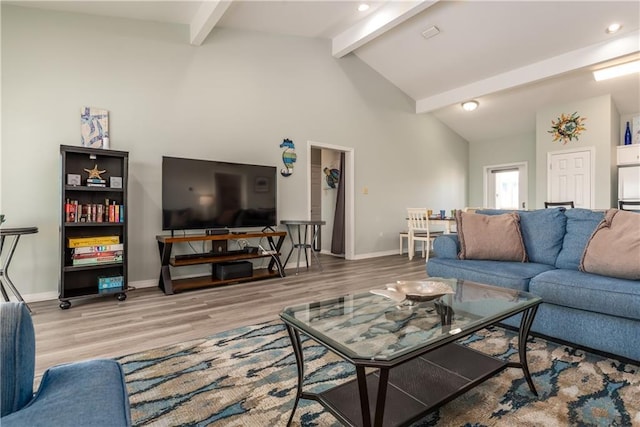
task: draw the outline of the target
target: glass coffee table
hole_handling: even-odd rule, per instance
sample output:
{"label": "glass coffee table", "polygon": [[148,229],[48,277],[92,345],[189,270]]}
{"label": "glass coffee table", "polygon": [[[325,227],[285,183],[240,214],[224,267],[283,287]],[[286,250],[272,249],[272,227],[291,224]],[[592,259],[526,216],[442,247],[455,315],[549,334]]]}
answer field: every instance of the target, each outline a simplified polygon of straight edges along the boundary
{"label": "glass coffee table", "polygon": [[[292,422],[299,400],[310,399],[319,402],[341,422],[350,426],[402,426],[409,425],[439,407],[509,367],[521,368],[532,394],[538,396],[526,362],[526,340],[541,299],[529,293],[461,280],[428,278],[449,284],[453,293],[436,297],[428,301],[409,301],[397,302],[383,296],[367,293],[347,296],[285,308],[280,316],[287,328],[292,344],[297,364],[298,385],[294,406],[288,424]],[[303,392],[304,360],[300,334],[306,335],[355,366],[356,378],[319,393]],[[518,335],[519,362],[503,361],[456,343],[460,339],[518,313],[522,314]]]}

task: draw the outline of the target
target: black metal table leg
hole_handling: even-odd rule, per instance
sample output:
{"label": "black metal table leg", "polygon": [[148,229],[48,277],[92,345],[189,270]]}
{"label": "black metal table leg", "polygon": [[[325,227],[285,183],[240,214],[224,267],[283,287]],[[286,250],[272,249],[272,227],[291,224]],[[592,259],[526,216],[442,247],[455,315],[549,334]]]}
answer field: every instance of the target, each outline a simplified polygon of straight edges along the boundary
{"label": "black metal table leg", "polygon": [[369,403],[367,385],[367,381],[365,369],[363,366],[356,365],[356,370],[358,386],[360,400],[362,419],[362,426],[371,426],[371,419]]}
{"label": "black metal table leg", "polygon": [[382,427],[384,418],[384,414],[387,391],[388,380],[389,374],[389,368],[381,368],[379,372],[379,379],[375,413],[374,425],[377,427]]}
{"label": "black metal table leg", "polygon": [[522,314],[518,335],[518,341],[519,363],[509,363],[508,366],[513,367],[518,367],[522,369],[529,388],[536,397],[538,394],[529,371],[526,353],[527,349],[527,339],[538,308],[537,305],[525,310]]}
{"label": "black metal table leg", "polygon": [[302,346],[300,340],[299,332],[287,324],[285,324],[292,344],[296,361],[297,369],[298,381],[296,395],[293,408],[286,426],[290,426],[292,421],[300,399],[303,393],[302,389],[304,377],[304,363]]}

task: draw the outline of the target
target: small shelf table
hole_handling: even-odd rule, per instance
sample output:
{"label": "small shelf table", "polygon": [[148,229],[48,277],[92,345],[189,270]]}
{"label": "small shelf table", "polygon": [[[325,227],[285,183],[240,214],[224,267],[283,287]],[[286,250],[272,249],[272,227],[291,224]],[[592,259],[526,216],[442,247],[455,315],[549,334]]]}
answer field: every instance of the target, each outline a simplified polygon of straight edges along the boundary
{"label": "small shelf table", "polygon": [[[5,282],[21,303],[25,301],[11,280],[9,276],[8,270],[13,256],[19,240],[22,235],[30,234],[34,234],[38,232],[38,227],[23,227],[21,228],[0,228],[0,290],[5,301],[10,301],[5,286]],[[14,237],[9,247],[8,252],[4,265],[2,264],[1,257],[6,237]],[[30,312],[31,310],[27,304],[25,303]]]}
{"label": "small shelf table", "polygon": [[[287,263],[294,250],[298,250],[297,258],[296,275],[299,273],[300,258],[301,252],[304,252],[306,266],[309,268],[309,259],[307,253],[307,249],[309,249],[315,258],[321,272],[322,270],[322,266],[318,257],[313,248],[314,243],[317,237],[321,225],[326,225],[326,221],[316,220],[283,220],[279,222],[287,227],[287,231],[291,240],[292,246],[283,266],[284,267]],[[297,234],[297,241],[294,240],[294,234]],[[304,229],[304,233],[302,233],[302,229]],[[311,229],[311,233],[309,233],[309,229]],[[310,240],[307,239],[311,236]]]}

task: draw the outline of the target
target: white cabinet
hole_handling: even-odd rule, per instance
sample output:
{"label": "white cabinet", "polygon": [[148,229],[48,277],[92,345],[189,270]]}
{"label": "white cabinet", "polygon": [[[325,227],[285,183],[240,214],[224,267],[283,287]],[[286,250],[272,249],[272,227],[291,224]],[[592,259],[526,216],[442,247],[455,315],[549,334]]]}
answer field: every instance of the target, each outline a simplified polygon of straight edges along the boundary
{"label": "white cabinet", "polygon": [[633,165],[640,164],[640,144],[632,144],[630,145],[623,145],[617,147],[617,165]]}

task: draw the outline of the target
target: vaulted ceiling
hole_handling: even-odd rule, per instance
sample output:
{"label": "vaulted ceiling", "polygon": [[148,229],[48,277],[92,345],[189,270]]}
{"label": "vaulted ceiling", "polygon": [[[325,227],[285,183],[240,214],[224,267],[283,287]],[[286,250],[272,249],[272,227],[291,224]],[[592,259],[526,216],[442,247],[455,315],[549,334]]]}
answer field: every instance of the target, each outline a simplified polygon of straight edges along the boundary
{"label": "vaulted ceiling", "polygon": [[[230,28],[307,37],[329,38],[333,49],[326,54],[338,58],[354,54],[414,100],[417,114],[432,113],[470,142],[495,139],[535,131],[535,112],[548,106],[610,94],[620,114],[640,113],[640,74],[599,82],[594,81],[591,71],[613,63],[640,58],[640,1],[465,1],[431,0],[366,2],[371,7],[362,13],[356,9],[360,3],[349,0],[331,1],[186,1],[78,1],[6,2],[25,6],[190,25],[190,43],[198,45],[215,36],[214,27]],[[481,105],[475,112],[465,112],[460,107],[460,102],[476,99]],[[613,35],[604,30],[613,22],[622,23],[622,29]]]}

